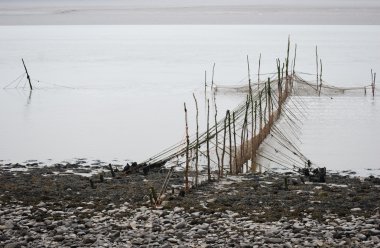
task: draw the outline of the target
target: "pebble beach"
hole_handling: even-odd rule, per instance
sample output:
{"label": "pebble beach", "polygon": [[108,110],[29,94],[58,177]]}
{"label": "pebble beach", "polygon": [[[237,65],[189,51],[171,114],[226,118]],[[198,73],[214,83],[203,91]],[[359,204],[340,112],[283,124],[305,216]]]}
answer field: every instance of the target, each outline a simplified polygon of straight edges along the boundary
{"label": "pebble beach", "polygon": [[[47,167],[24,166],[27,170],[11,171],[15,167],[24,167],[16,164],[1,165],[0,176],[0,247],[10,248],[15,247],[380,247],[380,179],[375,177],[366,177],[344,176],[337,174],[327,174],[326,183],[311,182],[297,174],[285,173],[246,174],[239,176],[230,176],[194,187],[183,196],[178,193],[177,186],[183,184],[183,172],[175,172],[169,182],[169,187],[161,205],[157,206],[152,205],[149,200],[149,188],[154,187],[158,192],[166,175],[165,170],[152,170],[145,176],[141,170],[128,175],[115,165],[115,178],[106,167],[100,168],[100,172],[89,177],[75,174],[92,171],[78,164],[63,164]],[[284,182],[285,176],[289,182],[286,188]]]}

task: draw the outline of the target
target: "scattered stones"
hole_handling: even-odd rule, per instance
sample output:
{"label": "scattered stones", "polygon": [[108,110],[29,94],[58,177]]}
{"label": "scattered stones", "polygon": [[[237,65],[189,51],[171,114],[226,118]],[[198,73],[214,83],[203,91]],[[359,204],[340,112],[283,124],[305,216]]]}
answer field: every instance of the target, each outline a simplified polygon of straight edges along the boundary
{"label": "scattered stones", "polygon": [[[103,183],[98,185],[97,190],[102,193],[102,187],[108,187],[99,200],[88,185],[88,181],[74,175],[57,177],[50,175],[54,180],[34,178],[41,188],[46,185],[46,195],[39,191],[34,191],[33,185],[28,185],[33,196],[24,200],[16,190],[22,180],[16,179],[5,173],[1,176],[0,192],[7,192],[8,197],[0,196],[0,247],[12,248],[17,247],[247,247],[356,247],[378,247],[380,242],[380,216],[378,212],[378,196],[380,188],[372,186],[371,182],[341,177],[330,179],[332,187],[321,184],[289,184],[288,191],[272,187],[276,181],[284,181],[279,175],[246,176],[238,177],[230,176],[219,183],[203,185],[182,197],[168,194],[168,204],[157,210],[142,198],[144,184],[139,175],[132,176],[140,179],[131,182],[139,187],[132,186],[139,194],[140,198],[128,192],[128,180],[114,179],[109,182],[106,175]],[[60,190],[48,192],[50,186]],[[154,178],[154,173],[150,172],[147,176]],[[201,207],[201,202],[205,204],[208,208]],[[91,197],[83,196],[88,193]],[[335,185],[348,185],[343,187]]]}

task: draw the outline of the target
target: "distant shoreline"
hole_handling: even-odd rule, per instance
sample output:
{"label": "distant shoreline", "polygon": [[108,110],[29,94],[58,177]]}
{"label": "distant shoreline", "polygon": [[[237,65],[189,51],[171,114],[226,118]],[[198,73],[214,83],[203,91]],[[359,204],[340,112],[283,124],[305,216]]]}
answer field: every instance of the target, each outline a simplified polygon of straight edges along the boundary
{"label": "distant shoreline", "polygon": [[282,1],[274,0],[263,3],[255,0],[251,1],[241,0],[234,2],[210,0],[202,1],[153,1],[148,0],[123,2],[115,0],[107,1],[102,0],[94,1],[82,1],[78,2],[69,0],[63,1],[47,1],[41,0],[30,2],[21,0],[17,1],[6,1],[0,1],[0,25],[145,25],[163,25],[178,24],[183,25],[190,24],[201,25],[205,24],[212,25],[242,25],[246,24],[255,25],[380,25],[380,4],[375,1],[362,1],[358,2],[342,1],[310,1],[306,4],[295,1]]}

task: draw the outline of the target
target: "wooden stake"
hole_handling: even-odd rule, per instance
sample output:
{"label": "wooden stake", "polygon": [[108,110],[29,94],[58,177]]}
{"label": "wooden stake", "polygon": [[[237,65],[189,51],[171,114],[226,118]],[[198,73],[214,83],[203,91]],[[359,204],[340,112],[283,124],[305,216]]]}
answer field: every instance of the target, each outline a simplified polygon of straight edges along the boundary
{"label": "wooden stake", "polygon": [[265,125],[267,118],[266,114],[266,110],[268,105],[267,102],[268,104],[267,89],[267,82],[265,82],[264,90],[263,91],[265,99],[264,111],[262,112],[264,112],[264,116],[263,121],[264,119],[264,125]]}
{"label": "wooden stake", "polygon": [[295,44],[295,50],[293,64],[293,77],[295,73],[296,58],[297,52],[297,44]]}
{"label": "wooden stake", "polygon": [[286,83],[285,87],[287,92],[288,90],[288,82],[289,84],[288,79],[289,73],[288,69],[289,65],[289,59],[290,43],[290,34],[288,37],[287,55],[286,62]]}
{"label": "wooden stake", "polygon": [[227,122],[228,118],[227,120],[229,114],[229,110],[228,112],[227,110],[226,115],[224,119],[224,127],[223,132],[224,130],[223,140],[223,144],[221,160],[221,164],[220,177],[223,177],[224,164],[224,160],[226,144],[226,136]]}
{"label": "wooden stake", "polygon": [[259,115],[260,121],[259,125],[260,123],[259,128],[259,137],[263,126],[263,115],[262,111],[263,113],[262,108],[262,92],[260,92],[259,95]]}
{"label": "wooden stake", "polygon": [[261,54],[260,52],[259,58],[258,73],[258,89],[259,91],[260,79],[260,71],[261,67],[260,69],[261,65]]}
{"label": "wooden stake", "polygon": [[27,75],[28,83],[29,81],[30,90],[34,90],[33,89],[31,82],[30,76],[28,72],[24,61],[22,57],[22,59],[23,65],[26,73]]}
{"label": "wooden stake", "polygon": [[228,114],[229,131],[229,149],[230,147],[229,151],[230,159],[229,157],[230,163],[230,174],[232,174],[232,155],[233,157],[232,152],[232,140],[231,123],[231,117],[229,109],[227,112]]}
{"label": "wooden stake", "polygon": [[277,70],[278,84],[278,88],[279,100],[279,104],[281,104],[282,93],[281,78],[281,67],[280,60],[278,59],[276,60],[277,64]]}
{"label": "wooden stake", "polygon": [[115,173],[113,169],[111,164],[109,164],[109,166],[111,173],[112,177],[115,177]]}
{"label": "wooden stake", "polygon": [[236,135],[235,117],[235,112],[233,112],[233,127],[234,143],[234,158],[235,172],[237,175],[237,150]]}
{"label": "wooden stake", "polygon": [[209,98],[207,101],[207,138],[206,136],[207,142],[207,167],[208,181],[211,181],[211,175],[210,160],[210,156],[209,141],[210,137],[209,128],[209,113],[210,115]]}
{"label": "wooden stake", "polygon": [[376,73],[374,73],[373,87],[373,98],[375,96],[375,92],[376,80]]}
{"label": "wooden stake", "polygon": [[215,114],[214,119],[215,117],[215,137],[216,147],[215,145],[217,159],[218,167],[218,180],[220,176],[220,169],[221,171],[220,164],[220,160],[219,153],[218,149],[219,149],[218,137],[218,133],[217,118],[217,107],[215,95],[214,93],[214,102]]}
{"label": "wooden stake", "polygon": [[376,73],[373,73],[372,68],[371,71],[371,77],[372,83],[371,83],[373,98],[375,94],[375,87]]}
{"label": "wooden stake", "polygon": [[188,191],[189,189],[188,175],[189,165],[189,140],[188,123],[188,119],[187,114],[186,103],[184,103],[185,118],[185,122],[186,140],[186,159],[185,176],[185,190]]}
{"label": "wooden stake", "polygon": [[251,96],[252,92],[251,83],[250,73],[250,69],[249,58],[247,54],[247,59],[248,73],[248,77],[249,89],[249,93]]}
{"label": "wooden stake", "polygon": [[195,172],[196,170],[195,179],[195,185],[198,186],[198,176],[199,172],[198,170],[199,148],[199,113],[197,100],[194,93],[193,92],[193,97],[195,102],[196,110],[196,146],[195,163]]}
{"label": "wooden stake", "polygon": [[319,69],[318,62],[318,50],[317,45],[315,50],[316,58],[316,80],[317,88],[316,88],[318,92],[319,76],[319,71],[318,67]]}
{"label": "wooden stake", "polygon": [[214,82],[214,75],[215,63],[213,64],[212,75],[212,79],[211,90],[213,90]]}
{"label": "wooden stake", "polygon": [[322,88],[322,76],[323,68],[322,61],[320,58],[320,74],[319,78],[320,82],[319,87],[319,96],[320,96]]}
{"label": "wooden stake", "polygon": [[290,45],[290,36],[289,34],[288,39],[287,52],[286,67],[286,76],[290,75],[289,74],[288,72],[289,60]]}
{"label": "wooden stake", "polygon": [[249,94],[247,97],[246,104],[246,108],[243,125],[242,127],[241,136],[240,156],[239,171],[240,173],[243,172],[242,167],[245,160],[246,155],[246,151],[247,152],[245,148],[246,140],[245,140],[247,129],[248,114],[249,104],[250,103],[249,98]]}
{"label": "wooden stake", "polygon": [[267,95],[267,99],[268,111],[268,115],[271,116],[271,92],[270,82],[270,78],[268,76],[268,88],[266,93]]}
{"label": "wooden stake", "polygon": [[206,108],[207,96],[207,72],[205,69],[204,80],[204,86],[205,84],[204,92],[204,96],[205,110],[207,107]]}
{"label": "wooden stake", "polygon": [[255,101],[254,114],[254,138],[252,138],[252,142],[251,144],[252,148],[251,153],[251,171],[256,171],[256,152],[255,154],[257,139],[256,135],[257,121],[257,101]]}

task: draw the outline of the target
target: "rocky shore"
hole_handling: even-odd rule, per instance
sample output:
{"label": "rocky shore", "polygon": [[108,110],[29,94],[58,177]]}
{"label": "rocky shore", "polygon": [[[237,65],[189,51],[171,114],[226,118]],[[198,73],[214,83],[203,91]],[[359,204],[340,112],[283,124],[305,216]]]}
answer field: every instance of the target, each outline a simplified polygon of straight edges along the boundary
{"label": "rocky shore", "polygon": [[[326,183],[316,183],[310,182],[296,174],[283,174],[265,173],[260,175],[250,174],[239,176],[232,176],[194,188],[183,196],[169,189],[162,205],[155,208],[149,201],[150,187],[154,187],[158,192],[166,175],[165,171],[156,170],[144,175],[141,171],[127,175],[115,166],[115,178],[106,167],[98,169],[104,173],[93,174],[90,178],[75,174],[90,170],[79,165],[63,164],[50,167],[28,166],[28,170],[12,171],[13,168],[21,165],[0,165],[0,247],[197,247],[380,247],[380,179],[372,177],[364,178],[352,177],[329,174],[326,179]],[[170,180],[170,185],[179,185],[183,183],[182,174],[177,171]]]}

